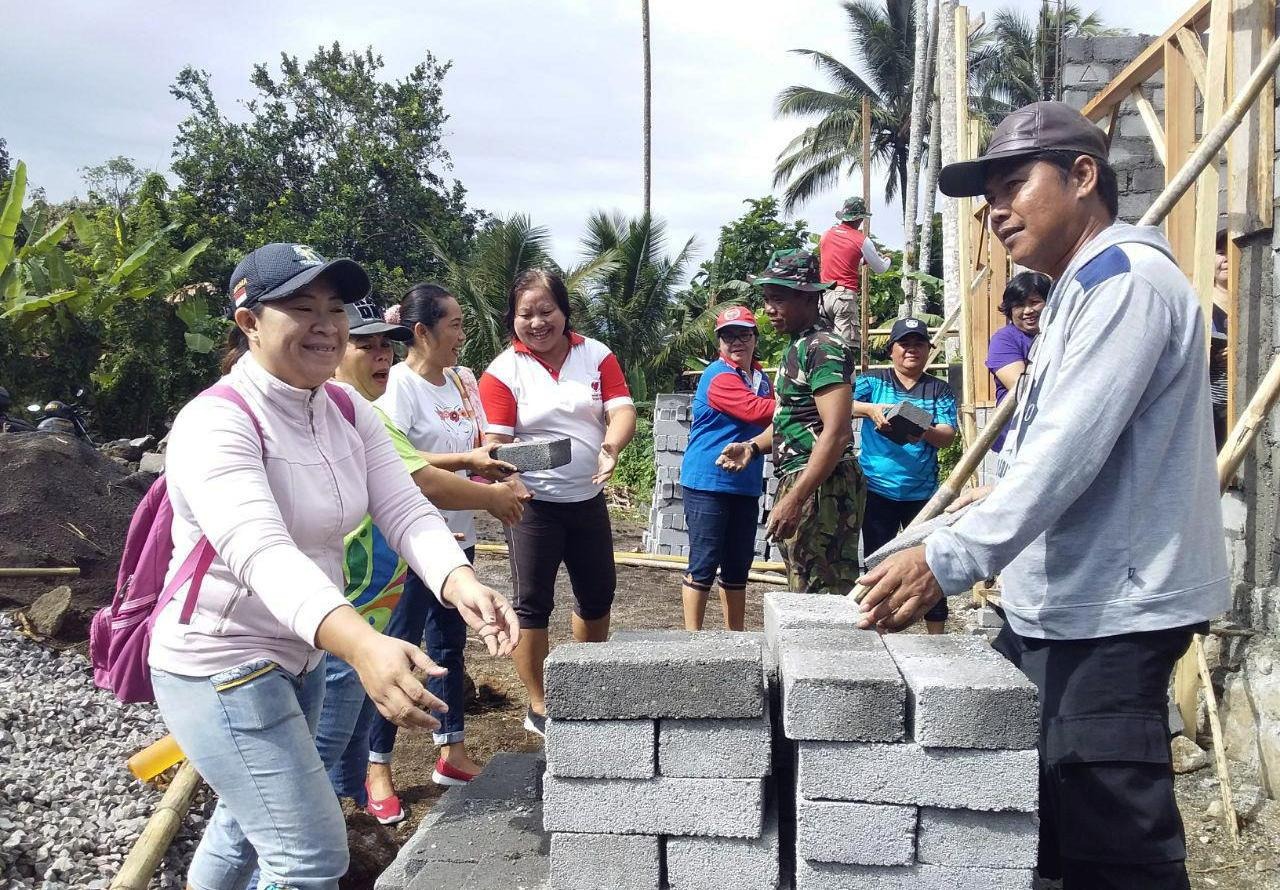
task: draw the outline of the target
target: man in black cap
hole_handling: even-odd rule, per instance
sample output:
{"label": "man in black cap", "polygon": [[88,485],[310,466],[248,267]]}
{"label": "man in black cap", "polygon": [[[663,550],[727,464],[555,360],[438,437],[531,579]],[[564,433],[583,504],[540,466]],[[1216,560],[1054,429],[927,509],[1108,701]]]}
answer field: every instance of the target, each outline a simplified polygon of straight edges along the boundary
{"label": "man in black cap", "polygon": [[864,624],[897,631],[939,600],[999,571],[1006,625],[994,645],[1038,685],[1041,703],[1041,875],[1063,877],[1065,890],[1124,888],[1188,888],[1184,836],[1173,787],[1167,726],[1167,688],[1173,664],[1230,602],[1210,412],[1204,324],[1199,301],[1158,229],[1116,223],[1117,190],[1103,132],[1062,102],[1038,102],[1012,113],[997,128],[983,157],[943,168],[939,187],[949,196],[984,195],[990,207],[990,225],[1015,262],[1054,279],[1028,366],[1014,391],[1019,406],[1000,456],[999,481],[954,526],[933,533],[924,545],[891,557],[861,580],[872,588],[863,602]]}

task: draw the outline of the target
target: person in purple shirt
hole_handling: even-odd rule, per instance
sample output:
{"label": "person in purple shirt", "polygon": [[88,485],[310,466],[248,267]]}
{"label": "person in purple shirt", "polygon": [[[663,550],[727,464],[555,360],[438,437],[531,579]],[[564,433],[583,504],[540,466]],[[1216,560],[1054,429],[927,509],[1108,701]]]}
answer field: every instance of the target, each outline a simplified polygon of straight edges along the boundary
{"label": "person in purple shirt", "polygon": [[[990,340],[986,365],[995,379],[996,405],[1000,404],[1010,390],[1014,389],[1019,378],[1028,365],[1032,344],[1039,333],[1039,321],[1052,285],[1048,276],[1038,272],[1027,271],[1015,275],[1009,282],[1004,292],[1000,310],[1009,322],[994,334]],[[991,446],[996,453],[1000,453],[1007,431],[1007,426]]]}

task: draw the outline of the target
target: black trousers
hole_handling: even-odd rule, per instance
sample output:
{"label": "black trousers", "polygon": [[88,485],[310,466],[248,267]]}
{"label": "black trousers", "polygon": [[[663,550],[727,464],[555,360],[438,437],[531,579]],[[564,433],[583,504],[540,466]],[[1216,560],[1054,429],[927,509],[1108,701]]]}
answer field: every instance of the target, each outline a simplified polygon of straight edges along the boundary
{"label": "black trousers", "polygon": [[[861,532],[864,558],[890,542],[914,519],[928,502],[927,500],[899,501],[882,496],[868,490]],[[924,616],[927,622],[945,622],[949,615],[948,601],[944,596]]]}
{"label": "black trousers", "polygon": [[1040,779],[1040,876],[1064,879],[1064,890],[1189,890],[1182,819],[1175,800],[1168,730],[1167,689],[1174,664],[1189,646],[1193,633],[1207,631],[1206,625],[1083,640],[1046,640],[1018,636],[1007,623],[993,645],[1036,684],[1041,700]]}

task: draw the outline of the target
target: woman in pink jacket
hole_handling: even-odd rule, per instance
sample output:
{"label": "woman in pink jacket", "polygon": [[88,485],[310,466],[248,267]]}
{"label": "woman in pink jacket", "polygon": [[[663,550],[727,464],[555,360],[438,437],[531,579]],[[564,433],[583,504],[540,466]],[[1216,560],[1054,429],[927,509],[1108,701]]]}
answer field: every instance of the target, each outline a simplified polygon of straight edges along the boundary
{"label": "woman in pink jacket", "polygon": [[344,819],[312,738],[323,698],[326,650],[351,663],[380,712],[403,727],[437,728],[435,712],[447,709],[413,673],[443,674],[416,646],[378,634],[343,597],[343,539],[370,513],[394,550],[477,632],[492,654],[508,654],[517,642],[518,625],[507,601],[479,582],[444,521],[408,476],[381,422],[364,399],[351,397],[352,423],[323,385],[333,375],[348,336],[344,304],[364,297],[371,287],[363,269],[351,260],[327,261],[303,245],[270,244],[247,255],[230,278],[235,321],[222,380],[241,396],[254,416],[224,398],[197,397],[178,414],[167,451],[168,488],[174,510],[174,573],[203,534],[218,553],[200,587],[195,610],[186,624],[180,618],[188,590],[181,589],[155,622],[149,661],[157,703],[173,736],[220,799],[190,868],[189,886],[198,890],[239,890],[258,864],[260,887],[334,890],[349,863]]}

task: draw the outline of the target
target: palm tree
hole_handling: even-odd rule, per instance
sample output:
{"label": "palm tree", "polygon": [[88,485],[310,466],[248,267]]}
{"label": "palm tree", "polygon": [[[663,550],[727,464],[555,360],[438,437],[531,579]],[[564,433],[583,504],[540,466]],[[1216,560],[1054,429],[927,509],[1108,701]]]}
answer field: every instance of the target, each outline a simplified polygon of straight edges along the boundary
{"label": "palm tree", "polygon": [[462,354],[462,363],[473,368],[483,368],[506,346],[508,337],[504,322],[509,290],[516,277],[524,270],[537,267],[554,270],[564,277],[573,302],[580,305],[586,302],[586,289],[596,277],[614,269],[616,256],[608,251],[600,251],[578,266],[564,271],[552,258],[550,252],[551,237],[548,228],[533,225],[528,215],[517,214],[508,218],[491,220],[478,235],[465,258],[452,257],[428,230],[422,229],[421,234],[446,269],[445,282],[462,306],[468,335]]}
{"label": "palm tree", "polygon": [[[915,40],[915,12],[910,0],[844,0],[853,58],[861,63],[863,74],[826,52],[804,48],[793,51],[810,58],[831,83],[828,90],[796,84],[781,91],[775,101],[775,117],[818,118],[788,144],[779,155],[774,174],[774,187],[785,187],[782,204],[787,212],[861,169],[861,96],[871,100],[872,165],[892,172],[885,180],[885,201],[900,197],[905,207]],[[972,37],[968,62],[971,110],[993,125],[1012,109],[1056,94],[1059,38],[1126,33],[1104,25],[1096,13],[1085,15],[1075,4],[1063,3],[1059,30],[1059,12],[1044,0],[1035,23],[1013,9],[1004,9],[994,14],[991,25]]]}
{"label": "palm tree", "polygon": [[778,157],[774,178],[775,187],[785,186],[783,206],[789,212],[811,197],[837,184],[842,175],[851,175],[861,167],[861,97],[867,95],[871,100],[872,164],[892,170],[885,183],[885,200],[904,197],[907,172],[915,35],[915,16],[912,0],[884,0],[883,8],[873,0],[844,0],[853,57],[861,62],[866,77],[827,52],[802,48],[793,52],[809,57],[831,82],[829,90],[794,84],[780,92],[775,102],[775,117],[819,118],[789,143]]}
{"label": "palm tree", "polygon": [[618,356],[636,398],[646,400],[649,390],[648,384],[658,367],[664,341],[672,335],[667,323],[673,308],[676,288],[684,282],[694,243],[692,237],[671,257],[666,256],[666,224],[646,214],[630,220],[620,213],[599,211],[590,216],[582,243],[588,264],[598,263],[601,256],[609,259],[608,266],[600,266],[578,292],[582,303],[573,305],[575,328],[608,344]]}
{"label": "palm tree", "polygon": [[1062,39],[1079,36],[1102,36],[1126,33],[1124,29],[1107,27],[1096,12],[1085,15],[1077,5],[1066,3],[1057,8],[1047,0],[1043,0],[1039,14],[1033,19],[1013,8],[1001,8],[993,16],[990,24],[973,37],[970,46],[970,78],[974,88],[976,103],[988,119],[998,119],[1012,110],[1035,101],[1057,98],[1060,90],[1060,43]]}

